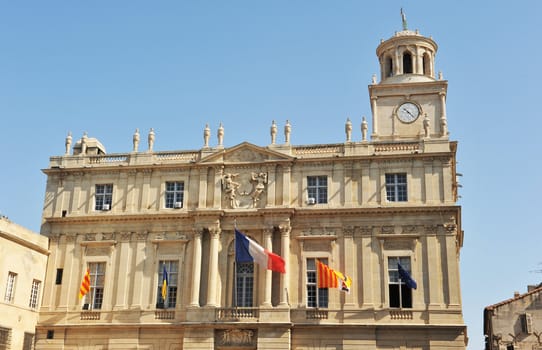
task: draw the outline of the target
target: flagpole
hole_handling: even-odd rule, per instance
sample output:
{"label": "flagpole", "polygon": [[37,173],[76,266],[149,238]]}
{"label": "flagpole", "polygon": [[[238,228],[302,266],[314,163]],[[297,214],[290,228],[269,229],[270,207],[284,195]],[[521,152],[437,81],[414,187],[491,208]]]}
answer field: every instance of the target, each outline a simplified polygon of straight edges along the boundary
{"label": "flagpole", "polygon": [[399,258],[397,258],[398,279],[399,283],[399,306],[401,310],[402,308],[402,286],[401,282],[402,282],[400,273],[399,272],[399,267],[400,261],[399,263]]}
{"label": "flagpole", "polygon": [[234,308],[237,308],[237,267],[236,269],[237,264],[236,257],[237,259],[236,239],[236,233],[237,227],[236,218],[234,218],[234,238],[233,242],[234,246],[234,261],[233,265],[234,271],[233,270],[234,286],[234,290],[233,294],[234,300],[233,302]]}

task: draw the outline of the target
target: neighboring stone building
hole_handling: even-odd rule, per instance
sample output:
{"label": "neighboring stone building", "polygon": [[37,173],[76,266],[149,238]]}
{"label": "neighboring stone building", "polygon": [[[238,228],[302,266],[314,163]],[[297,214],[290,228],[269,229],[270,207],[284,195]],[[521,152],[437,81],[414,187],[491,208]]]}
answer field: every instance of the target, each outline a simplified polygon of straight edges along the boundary
{"label": "neighboring stone building", "polygon": [[[67,141],[67,155],[52,157],[48,168],[42,231],[51,241],[51,253],[37,333],[36,349],[466,349],[467,336],[462,314],[459,266],[459,255],[462,244],[461,209],[457,204],[456,143],[449,140],[446,112],[447,81],[434,77],[435,41],[405,29],[379,45],[376,52],[381,64],[381,82],[375,78],[369,89],[372,112],[372,132],[368,141],[368,124],[365,117],[359,126],[363,137],[353,140],[351,120],[345,124],[346,142],[297,146],[291,143],[296,128],[287,121],[277,142],[277,124],[271,123],[270,144],[264,147],[241,141],[234,147],[223,146],[224,126],[217,129],[217,146],[209,146],[210,128],[205,126],[203,144],[200,150],[159,152],[153,150],[154,132],[150,130],[146,150],[139,151],[139,130],[135,131],[131,153],[109,154],[95,138],[77,140],[73,156],[70,152],[71,140]],[[286,274],[280,274],[249,263],[234,264],[234,226],[286,260]],[[316,258],[353,278],[351,293],[316,287]],[[417,290],[411,290],[398,276],[398,261],[417,282]],[[85,270],[90,269],[91,291],[79,302],[78,293]],[[165,298],[161,295],[165,274],[168,279]]]}
{"label": "neighboring stone building", "polygon": [[484,308],[484,334],[486,341],[486,350],[542,350],[542,284],[535,286],[528,286],[528,293],[520,294],[516,291],[513,298],[504,301]]}
{"label": "neighboring stone building", "polygon": [[0,216],[0,279],[3,295],[0,301],[0,349],[15,349],[32,350],[34,342],[35,329],[38,319],[38,309],[41,302],[42,292],[42,284],[44,280],[47,263],[48,251],[48,239],[32,231],[12,222],[4,216]]}

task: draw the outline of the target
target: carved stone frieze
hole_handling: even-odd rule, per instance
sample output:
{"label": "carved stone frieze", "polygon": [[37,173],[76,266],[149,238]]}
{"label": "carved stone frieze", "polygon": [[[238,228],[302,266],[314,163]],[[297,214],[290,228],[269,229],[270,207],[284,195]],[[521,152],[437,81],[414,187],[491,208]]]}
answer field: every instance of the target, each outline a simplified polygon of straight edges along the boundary
{"label": "carved stone frieze", "polygon": [[416,225],[404,225],[403,228],[403,233],[406,234],[412,234],[417,233],[418,229]]}
{"label": "carved stone frieze", "polygon": [[215,330],[215,344],[219,346],[223,346],[228,347],[228,346],[235,347],[243,346],[247,347],[252,346],[256,346],[257,338],[257,330],[249,329],[229,329],[225,330]]}
{"label": "carved stone frieze", "polygon": [[265,195],[267,188],[268,176],[267,172],[257,171],[236,173],[225,171],[222,172],[222,191],[225,205],[230,208],[256,208],[265,205]]}
{"label": "carved stone frieze", "polygon": [[444,223],[443,225],[447,233],[455,233],[457,229],[457,225],[456,221],[455,216],[451,216],[448,222]]}
{"label": "carved stone frieze", "polygon": [[146,232],[144,233],[137,233],[136,236],[138,241],[145,241],[147,239],[148,235]]}
{"label": "carved stone frieze", "polygon": [[360,226],[357,232],[359,232],[359,235],[364,236],[371,235],[373,230],[373,228],[369,226]]}
{"label": "carved stone frieze", "polygon": [[120,234],[120,240],[123,241],[130,241],[131,237],[131,232],[123,232],[121,233]]}
{"label": "carved stone frieze", "polygon": [[384,249],[387,250],[411,250],[412,248],[412,240],[403,239],[399,240],[395,239],[391,239],[389,240],[385,240],[384,245]]}
{"label": "carved stone frieze", "polygon": [[88,256],[105,256],[109,255],[111,251],[111,247],[88,247],[85,251],[85,255]]}
{"label": "carved stone frieze", "polygon": [[425,234],[429,234],[433,235],[437,234],[438,230],[438,226],[436,225],[426,225],[424,229],[425,229]]}
{"label": "carved stone frieze", "polygon": [[301,232],[301,236],[335,236],[335,232],[329,229],[323,228],[310,228]]}
{"label": "carved stone frieze", "polygon": [[322,251],[330,251],[330,241],[325,241],[317,240],[319,241],[314,241],[308,240],[310,241],[305,241],[303,245],[303,251],[321,252]]}
{"label": "carved stone frieze", "polygon": [[382,226],[381,229],[381,233],[384,234],[395,234],[395,226],[387,225],[389,226]]}

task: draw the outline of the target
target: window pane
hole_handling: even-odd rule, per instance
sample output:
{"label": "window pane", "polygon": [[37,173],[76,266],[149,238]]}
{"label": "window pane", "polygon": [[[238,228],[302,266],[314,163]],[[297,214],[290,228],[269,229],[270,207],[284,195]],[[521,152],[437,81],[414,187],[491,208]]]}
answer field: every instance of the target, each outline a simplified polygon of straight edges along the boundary
{"label": "window pane", "polygon": [[248,263],[236,263],[236,306],[245,307],[253,307],[254,280],[254,263],[250,262]]}
{"label": "window pane", "polygon": [[18,275],[12,272],[9,272],[8,277],[4,301],[9,303],[13,302],[14,294],[14,290],[17,276]]}
{"label": "window pane", "polygon": [[84,297],[89,297],[90,301],[89,303],[92,309],[101,309],[103,301],[103,297],[105,280],[105,262],[98,262],[94,263],[89,263],[88,267],[90,275],[90,288],[89,293]]}
{"label": "window pane", "polygon": [[[306,282],[307,294],[307,307],[315,307],[328,308],[328,288],[317,288],[317,283],[316,258],[308,258],[307,261]],[[327,264],[327,259],[318,259],[323,263]]]}
{"label": "window pane", "polygon": [[385,174],[386,190],[386,197],[387,201],[393,202],[400,201],[407,201],[407,177],[405,173],[401,173],[397,174]]}
{"label": "window pane", "polygon": [[165,208],[175,208],[175,203],[182,203],[184,196],[184,182],[166,182],[165,197]]}
{"label": "window pane", "polygon": [[412,291],[400,278],[397,264],[400,263],[403,268],[410,274],[411,272],[411,262],[410,257],[406,257],[388,257],[389,297],[390,307],[412,308]]}
{"label": "window pane", "polygon": [[29,303],[29,307],[33,309],[36,309],[38,305],[38,299],[41,282],[36,280],[33,280],[31,289],[31,293]]}
{"label": "window pane", "polygon": [[111,206],[112,202],[113,185],[111,184],[97,184],[95,187],[95,210],[102,210],[104,209],[104,205],[108,205]]}
{"label": "window pane", "polygon": [[307,194],[308,198],[314,198],[316,203],[327,203],[327,176],[307,176]]}
{"label": "window pane", "polygon": [[[178,285],[178,261],[168,261],[160,261],[159,266],[158,276],[157,297],[157,304],[164,308],[174,308],[176,305],[176,301]],[[162,289],[164,281],[164,266],[167,274],[167,291],[166,300],[163,299],[162,293]]]}

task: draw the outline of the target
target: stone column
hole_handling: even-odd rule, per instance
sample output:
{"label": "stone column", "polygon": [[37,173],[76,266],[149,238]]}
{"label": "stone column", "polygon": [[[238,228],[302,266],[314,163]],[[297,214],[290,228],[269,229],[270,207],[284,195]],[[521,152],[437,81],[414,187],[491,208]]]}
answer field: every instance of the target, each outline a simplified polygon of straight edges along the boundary
{"label": "stone column", "polygon": [[200,280],[201,276],[201,263],[202,253],[201,230],[195,230],[194,233],[193,243],[194,243],[193,249],[192,266],[192,278],[191,282],[192,286],[190,307],[199,307]]}
{"label": "stone column", "polygon": [[443,239],[445,246],[447,263],[446,261],[446,271],[447,275],[446,278],[448,282],[447,288],[448,286],[447,294],[449,295],[448,302],[450,306],[456,307],[460,307],[461,302],[460,289],[459,287],[460,283],[459,269],[457,255],[457,244],[456,238],[458,233],[457,230],[456,217],[452,217],[450,222],[444,224],[444,228],[446,233]]}
{"label": "stone column", "polygon": [[119,261],[123,262],[118,265],[118,271],[119,277],[116,283],[116,294],[114,298],[113,309],[118,310],[126,309],[128,306],[128,297],[127,292],[131,287],[127,287],[130,283],[130,275],[131,273],[130,268],[132,266],[132,255],[130,251],[130,232],[119,233],[120,239],[118,246],[117,254],[119,257]]}
{"label": "stone column", "polygon": [[353,199],[357,197],[357,192],[355,193],[352,185],[354,181],[353,174],[353,162],[345,162],[344,165],[344,178],[339,180],[343,182],[343,191],[345,198],[344,204],[347,206],[352,206],[354,202]]}
{"label": "stone column", "polygon": [[142,172],[143,177],[142,188],[142,197],[141,195],[142,200],[141,207],[139,207],[145,211],[146,211],[149,205],[149,204],[153,202],[153,200],[151,197],[151,185],[152,169],[143,169]]}
{"label": "stone column", "polygon": [[[142,307],[144,303],[143,291],[146,289],[141,281],[145,281],[145,271],[138,269],[134,269],[133,276],[134,274],[134,281],[138,281],[137,283],[133,282],[131,283],[133,290],[133,295],[131,307]],[[146,255],[147,238],[148,234],[145,232],[136,234],[137,240],[135,247],[136,252],[134,258],[134,266],[143,266],[147,256]]]}
{"label": "stone column", "polygon": [[217,292],[218,265],[218,253],[220,233],[222,232],[218,226],[209,228],[210,240],[209,263],[209,267],[207,298],[207,302],[206,306],[210,306],[214,307],[218,306],[216,298]]}
{"label": "stone column", "polygon": [[377,108],[377,103],[376,103],[378,98],[376,97],[371,97],[372,120],[373,131],[371,135],[371,138],[375,139],[378,135],[378,131],[377,114],[378,113]]}
{"label": "stone column", "polygon": [[[442,298],[443,290],[442,284],[441,253],[441,246],[437,234],[437,227],[433,226],[425,226],[425,241],[427,261],[437,263],[429,263],[427,266],[427,275],[429,276],[427,290],[428,288],[429,300],[429,306],[433,308],[439,308],[443,302]],[[413,262],[410,266],[414,267]]]}
{"label": "stone column", "polygon": [[207,178],[208,169],[206,168],[202,168],[200,169],[199,178],[199,182],[198,195],[199,193],[198,202],[198,208],[203,209],[201,208],[206,208],[207,190],[208,183]]}
{"label": "stone column", "polygon": [[290,291],[289,284],[290,286],[289,274],[290,276],[289,269],[290,243],[290,236],[291,228],[289,218],[287,223],[279,227],[281,234],[281,255],[285,262],[285,273],[281,275],[281,284],[280,301],[280,305],[287,306],[289,305],[288,294]]}
{"label": "stone column", "polygon": [[214,189],[213,204],[213,208],[221,208],[222,204],[221,199],[222,201],[222,185],[223,167],[221,166],[217,166],[214,170],[214,182],[215,180]]}
{"label": "stone column", "polygon": [[[271,306],[272,278],[272,271],[267,269],[266,269],[264,274],[265,282],[263,301],[262,306],[269,307]],[[273,228],[269,229],[265,229],[264,234],[264,246],[267,250],[272,251],[272,238]]]}
{"label": "stone column", "polygon": [[416,71],[415,73],[422,75],[423,75],[423,50],[422,50],[419,48],[418,47],[415,54],[416,66]]}
{"label": "stone column", "polygon": [[[356,275],[356,268],[359,264],[357,260],[353,260],[361,255],[356,254],[353,236],[355,228],[353,227],[344,227],[343,230],[343,248],[344,250],[343,254],[344,262],[344,274],[349,277],[352,278],[353,282]],[[354,307],[354,302],[358,294],[358,290],[352,284],[350,293],[345,293],[345,306]]]}
{"label": "stone column", "polygon": [[266,207],[274,206],[275,204],[276,178],[276,165],[270,165],[267,169],[268,173],[268,177],[267,186]]}
{"label": "stone column", "polygon": [[440,93],[439,93],[441,105],[440,129],[440,133],[442,137],[448,135],[447,125],[446,106],[446,93],[442,92]]}
{"label": "stone column", "polygon": [[291,176],[291,166],[284,166],[283,169],[283,199],[281,204],[284,205],[289,206],[290,204],[290,196]]}
{"label": "stone column", "polygon": [[[424,182],[425,200],[425,204],[429,204],[435,202],[434,183],[434,179],[433,160],[424,160]],[[438,196],[438,190],[436,194]]]}
{"label": "stone column", "polygon": [[[80,209],[84,202],[80,199],[87,193],[82,194],[82,192],[88,191],[88,189],[83,187],[86,185],[84,174],[83,172],[77,172],[73,174],[73,195],[72,204],[70,210],[71,214],[78,214],[80,211]],[[92,202],[90,210],[93,211],[94,209],[93,204]]]}
{"label": "stone column", "polygon": [[59,236],[58,245],[58,251],[73,251],[73,254],[68,254],[60,261],[64,264],[63,279],[62,284],[60,287],[60,297],[58,302],[52,302],[56,307],[56,311],[69,311],[67,306],[74,304],[74,309],[79,310],[81,301],[89,302],[90,298],[89,294],[82,300],[78,300],[78,292],[81,285],[81,282],[87,268],[86,263],[83,258],[84,257],[83,250],[87,248],[75,243],[76,236],[63,234]]}
{"label": "stone column", "polygon": [[378,280],[373,280],[373,267],[378,265],[378,259],[373,252],[373,245],[377,245],[373,241],[371,229],[370,227],[363,227],[360,229],[361,237],[361,243],[359,247],[361,262],[361,281],[357,281],[354,287],[359,286],[359,282],[361,282],[361,287],[357,294],[361,293],[362,297],[361,299],[363,308],[372,308],[380,303],[376,302],[379,297]]}
{"label": "stone column", "polygon": [[443,196],[441,200],[448,203],[454,202],[453,191],[452,189],[454,180],[452,177],[452,165],[451,160],[442,162],[441,170],[442,172],[441,176],[440,185],[442,189],[442,194]]}

